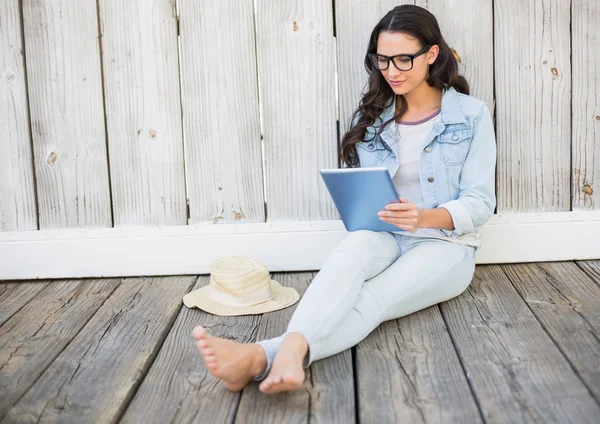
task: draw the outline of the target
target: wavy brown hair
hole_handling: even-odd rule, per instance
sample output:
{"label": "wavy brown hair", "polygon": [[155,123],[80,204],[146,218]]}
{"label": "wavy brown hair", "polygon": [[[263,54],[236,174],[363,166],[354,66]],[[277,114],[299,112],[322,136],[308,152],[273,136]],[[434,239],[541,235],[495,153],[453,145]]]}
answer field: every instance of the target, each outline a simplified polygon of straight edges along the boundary
{"label": "wavy brown hair", "polygon": [[[465,78],[458,73],[458,64],[454,54],[444,39],[435,16],[426,9],[417,6],[403,5],[394,8],[383,17],[372,31],[364,63],[369,78],[367,91],[363,94],[358,107],[353,114],[351,122],[356,122],[343,137],[341,143],[341,158],[350,168],[358,165],[358,158],[356,150],[356,144],[364,140],[366,129],[375,123],[385,108],[390,106],[393,101],[395,94],[383,76],[380,70],[376,69],[369,58],[369,54],[377,53],[377,42],[379,35],[382,31],[405,33],[417,39],[423,47],[439,45],[439,53],[435,62],[429,66],[429,75],[426,82],[432,87],[443,89],[453,87],[459,92],[469,95],[469,85]],[[401,117],[406,111],[407,107],[403,96],[399,96],[400,107],[395,116],[381,125],[378,131],[378,135],[391,122]]]}

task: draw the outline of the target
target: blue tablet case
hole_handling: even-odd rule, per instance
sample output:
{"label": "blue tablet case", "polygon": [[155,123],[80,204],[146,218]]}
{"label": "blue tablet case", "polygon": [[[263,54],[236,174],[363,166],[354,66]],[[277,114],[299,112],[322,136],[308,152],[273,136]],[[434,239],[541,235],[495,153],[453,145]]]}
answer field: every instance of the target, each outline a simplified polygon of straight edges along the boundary
{"label": "blue tablet case", "polygon": [[385,208],[386,204],[400,200],[388,171],[384,166],[374,168],[358,168],[324,169],[320,170],[321,175],[347,231],[367,230],[378,231],[403,231],[399,228],[380,220],[377,213]]}

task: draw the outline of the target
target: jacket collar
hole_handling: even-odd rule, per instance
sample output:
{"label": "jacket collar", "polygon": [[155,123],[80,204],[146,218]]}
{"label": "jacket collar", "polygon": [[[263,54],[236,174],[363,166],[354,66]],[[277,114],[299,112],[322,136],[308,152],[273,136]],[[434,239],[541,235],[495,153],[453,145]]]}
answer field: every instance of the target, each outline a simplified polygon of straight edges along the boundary
{"label": "jacket collar", "polygon": [[[461,106],[457,92],[452,86],[443,90],[441,110],[441,122],[445,125],[461,123],[466,123],[466,118]],[[376,122],[367,128],[367,132],[372,136],[376,134],[380,126],[389,120],[394,116],[396,108],[396,96],[392,97],[390,105],[385,108]],[[390,136],[390,134],[394,134],[394,127],[391,123],[382,131],[382,138],[386,138]]]}

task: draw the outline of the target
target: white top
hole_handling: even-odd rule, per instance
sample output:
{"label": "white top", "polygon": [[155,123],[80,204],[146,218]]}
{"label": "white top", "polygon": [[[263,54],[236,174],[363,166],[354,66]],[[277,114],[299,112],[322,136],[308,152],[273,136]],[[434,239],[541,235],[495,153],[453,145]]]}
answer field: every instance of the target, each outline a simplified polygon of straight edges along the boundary
{"label": "white top", "polygon": [[[399,166],[398,170],[392,179],[399,196],[416,204],[419,209],[426,208],[420,181],[420,157],[427,144],[427,138],[435,124],[441,120],[439,112],[435,115],[415,123],[395,123],[397,131],[397,146]],[[479,234],[466,234],[455,238],[445,235],[440,229],[422,228],[413,233],[400,230],[399,234],[408,236],[443,239],[473,246],[479,246]]]}
{"label": "white top", "polygon": [[424,122],[414,124],[410,123],[399,123],[395,124],[397,129],[397,148],[399,167],[393,178],[393,182],[400,197],[404,198],[416,204],[418,208],[424,208],[425,204],[420,182],[420,157],[425,146],[427,137],[436,123],[441,119],[439,114],[434,117]]}

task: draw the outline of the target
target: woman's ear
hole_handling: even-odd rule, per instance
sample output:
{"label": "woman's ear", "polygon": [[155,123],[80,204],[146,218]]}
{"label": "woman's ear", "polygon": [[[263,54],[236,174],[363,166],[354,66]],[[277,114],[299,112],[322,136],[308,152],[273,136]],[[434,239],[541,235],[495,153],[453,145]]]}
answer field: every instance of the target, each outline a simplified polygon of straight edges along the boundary
{"label": "woman's ear", "polygon": [[429,65],[433,64],[436,60],[438,56],[439,52],[439,47],[440,46],[436,45],[431,46],[431,47],[427,53],[427,60]]}

